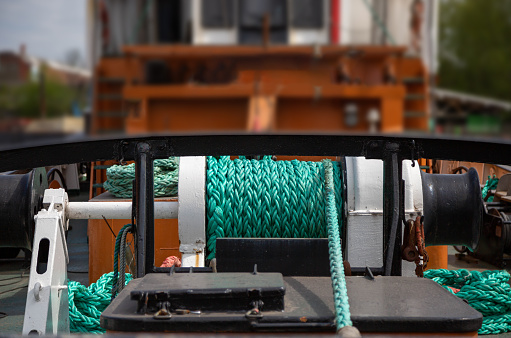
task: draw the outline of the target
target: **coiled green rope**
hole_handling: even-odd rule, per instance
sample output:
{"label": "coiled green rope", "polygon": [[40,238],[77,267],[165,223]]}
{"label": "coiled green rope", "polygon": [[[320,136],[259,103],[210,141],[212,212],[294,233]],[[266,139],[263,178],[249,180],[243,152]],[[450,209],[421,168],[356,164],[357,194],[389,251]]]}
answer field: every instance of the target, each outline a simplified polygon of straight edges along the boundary
{"label": "coiled green rope", "polygon": [[[322,162],[284,161],[275,161],[267,157],[261,160],[231,159],[227,157],[207,157],[207,241],[208,259],[214,258],[216,238],[228,237],[287,238],[327,238],[325,211],[324,167]],[[342,214],[342,184],[339,163],[332,163],[337,211],[339,216],[338,225]]]}
{"label": "coiled green rope", "polygon": [[[168,159],[161,159],[155,160],[153,165],[154,175],[154,196],[159,197],[172,196],[177,195],[178,189],[178,174],[179,158],[172,157]],[[133,181],[135,178],[135,164],[134,163],[127,165],[114,165],[107,169],[107,181],[105,181],[103,187],[115,196],[121,198],[132,198]]]}
{"label": "coiled green rope", "polygon": [[[101,276],[96,283],[92,283],[88,288],[75,281],[68,281],[69,312],[70,324],[70,332],[95,333],[103,333],[106,331],[100,327],[100,318],[101,314],[111,302],[111,293],[113,282],[113,271]],[[130,274],[126,274],[126,285],[132,278]]]}
{"label": "coiled green rope", "polygon": [[[94,283],[87,287],[75,281],[68,281],[70,328],[71,332],[102,333],[106,332],[100,326],[100,318],[101,314],[111,302],[115,296],[133,277],[128,273],[124,274],[125,264],[123,258],[118,265],[119,256],[122,256],[123,244],[126,240],[126,234],[132,230],[132,224],[126,224],[119,232],[116,238],[114,253],[114,271],[103,275]],[[121,276],[118,278],[119,272]]]}
{"label": "coiled green rope", "polygon": [[[480,272],[476,271],[469,271],[465,269],[453,270],[438,269],[424,271],[424,277],[431,279],[441,285],[450,292],[461,298],[466,300],[472,307],[483,315],[483,323],[481,328],[477,333],[483,335],[492,334],[498,334],[511,331],[511,286],[509,285],[510,273],[501,270]],[[459,289],[456,293],[452,288]]]}

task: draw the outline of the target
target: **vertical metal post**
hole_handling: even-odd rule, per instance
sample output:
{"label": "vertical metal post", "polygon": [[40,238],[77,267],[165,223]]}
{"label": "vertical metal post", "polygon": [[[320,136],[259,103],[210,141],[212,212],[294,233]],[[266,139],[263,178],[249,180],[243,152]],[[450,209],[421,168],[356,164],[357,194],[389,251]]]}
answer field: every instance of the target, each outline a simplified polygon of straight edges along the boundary
{"label": "vertical metal post", "polygon": [[189,157],[181,157],[179,165],[179,183],[178,192],[179,198],[178,209],[179,239],[180,245],[179,249],[182,255],[182,267],[203,267],[205,263],[206,225],[205,214],[206,216],[206,158],[201,156],[199,157],[191,156]]}
{"label": "vertical metal post", "polygon": [[136,194],[136,237],[137,251],[136,255],[137,261],[137,278],[143,277],[147,273],[151,272],[154,267],[154,195],[153,158],[151,152],[151,146],[147,143],[141,142],[137,144],[135,160]]}
{"label": "vertical metal post", "polygon": [[399,276],[402,274],[402,265],[400,252],[402,239],[402,228],[400,216],[400,209],[401,179],[402,165],[398,155],[399,145],[395,143],[389,143],[384,146],[386,154],[384,160],[384,187],[383,191],[384,195],[383,199],[384,203],[384,218],[383,222],[384,232],[384,275],[388,276],[392,275]]}

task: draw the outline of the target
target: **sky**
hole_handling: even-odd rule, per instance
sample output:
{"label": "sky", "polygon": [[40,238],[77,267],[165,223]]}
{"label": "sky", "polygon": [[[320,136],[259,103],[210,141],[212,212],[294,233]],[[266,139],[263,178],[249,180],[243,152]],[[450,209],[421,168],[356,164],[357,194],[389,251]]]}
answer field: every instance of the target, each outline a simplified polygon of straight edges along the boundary
{"label": "sky", "polygon": [[69,50],[78,49],[85,60],[86,58],[86,0],[0,0],[0,51],[6,50],[19,51],[20,45],[24,43],[28,54],[33,56],[56,61],[62,61]]}

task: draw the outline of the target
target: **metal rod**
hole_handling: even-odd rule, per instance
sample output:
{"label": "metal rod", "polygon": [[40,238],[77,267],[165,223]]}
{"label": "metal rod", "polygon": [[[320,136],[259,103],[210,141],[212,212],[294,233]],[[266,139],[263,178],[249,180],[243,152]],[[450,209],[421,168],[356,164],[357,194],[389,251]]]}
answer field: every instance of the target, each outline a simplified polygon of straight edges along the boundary
{"label": "metal rod", "polygon": [[[501,164],[511,164],[511,140],[489,140],[457,139],[449,137],[431,138],[414,135],[412,137],[380,135],[282,135],[276,134],[270,135],[252,134],[230,135],[177,135],[142,137],[126,137],[122,139],[93,139],[89,137],[76,137],[50,141],[29,142],[15,145],[0,146],[0,172],[21,169],[63,164],[116,159],[133,160],[135,156],[132,150],[134,144],[141,142],[152,144],[165,143],[166,147],[155,155],[155,158],[166,158],[170,156],[216,156],[228,154],[248,155],[277,153],[281,155],[306,156],[313,155],[323,155],[366,156],[370,149],[369,145],[375,142],[391,142],[400,144],[400,157],[404,159],[423,158]],[[372,153],[372,158],[383,159],[383,154],[379,151]],[[125,144],[126,152],[122,153],[121,144]]]}
{"label": "metal rod", "polygon": [[153,160],[151,152],[151,146],[145,142],[141,142],[137,144],[135,160],[135,168],[136,192],[135,196],[136,200],[136,242],[137,246],[136,250],[137,268],[137,278],[143,277],[147,273],[153,270],[154,266],[154,193]]}
{"label": "metal rod", "polygon": [[[132,210],[132,202],[125,201],[117,202],[69,202],[66,209],[67,217],[69,219],[103,219],[103,216],[108,219],[130,219]],[[154,203],[154,219],[176,219],[178,216],[178,202],[174,201],[165,202],[161,201]]]}
{"label": "metal rod", "polygon": [[384,275],[388,276],[393,275],[399,276],[402,274],[401,267],[401,258],[399,253],[401,245],[402,229],[400,217],[400,203],[401,181],[401,161],[398,156],[399,145],[396,143],[387,143],[386,148],[387,154],[384,159],[384,213],[383,217],[384,237]]}
{"label": "metal rod", "polygon": [[[365,274],[366,268],[364,267],[351,267],[351,270],[352,276],[361,276]],[[370,269],[374,276],[375,275],[383,275],[384,273],[384,271],[383,267],[371,267]]]}

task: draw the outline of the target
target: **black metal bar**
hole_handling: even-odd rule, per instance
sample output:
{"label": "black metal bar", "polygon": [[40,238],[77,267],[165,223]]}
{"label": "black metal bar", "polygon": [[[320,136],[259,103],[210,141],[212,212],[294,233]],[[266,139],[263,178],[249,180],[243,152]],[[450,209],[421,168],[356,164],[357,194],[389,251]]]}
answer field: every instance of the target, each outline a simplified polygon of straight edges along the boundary
{"label": "black metal bar", "polygon": [[64,190],[68,191],[66,181],[61,171],[57,168],[51,168],[47,173],[47,181],[50,182],[50,178],[52,180],[54,180],[55,174],[56,172],[59,177],[64,189]]}
{"label": "black metal bar", "polygon": [[[350,156],[366,156],[372,143],[400,143],[399,157],[403,159],[422,158],[468,161],[499,164],[511,164],[511,142],[502,140],[438,138],[418,136],[354,135],[287,135],[277,134],[267,135],[239,134],[237,135],[176,135],[137,137],[127,137],[115,139],[98,139],[86,138],[60,139],[56,141],[41,141],[37,144],[31,143],[12,145],[0,145],[0,172],[53,165],[116,159],[134,160],[136,144],[142,141],[152,145],[153,158],[164,158],[170,156],[180,156],[229,155],[233,154],[248,155],[261,153],[270,154],[305,156],[309,155]],[[374,157],[383,159],[384,153],[380,150],[372,153]],[[121,142],[127,145],[121,148]]]}
{"label": "black metal bar", "polygon": [[402,229],[400,215],[400,202],[402,162],[398,155],[399,148],[399,144],[393,143],[387,143],[385,147],[387,153],[384,159],[384,187],[383,191],[384,209],[383,221],[384,241],[384,275],[388,276],[393,275],[401,276],[401,268],[401,259],[400,252],[402,237],[401,233]]}
{"label": "black metal bar", "polygon": [[219,272],[250,272],[254,270],[254,264],[259,272],[280,272],[284,276],[330,276],[329,256],[328,247],[328,239],[324,238],[309,238],[305,239],[297,238],[218,238],[216,241],[216,252],[217,268]]}
{"label": "black metal bar", "polygon": [[136,255],[137,261],[137,277],[139,278],[152,271],[154,267],[154,188],[153,165],[153,160],[151,152],[151,146],[145,142],[141,142],[137,144],[137,152],[135,162],[136,192],[135,196],[136,200],[136,225],[137,251]]}
{"label": "black metal bar", "polygon": [[[365,274],[366,268],[364,267],[351,267],[351,270],[352,276],[362,276]],[[384,273],[384,268],[382,267],[371,267],[370,269],[374,276],[375,275],[383,275]]]}
{"label": "black metal bar", "polygon": [[348,199],[347,192],[347,178],[346,157],[342,155],[340,160],[341,170],[342,194],[342,223],[341,242],[342,251],[343,257],[345,261],[349,261],[349,257],[347,257],[347,241],[342,239],[347,239],[348,233],[347,225],[348,213],[348,207],[347,203]]}

